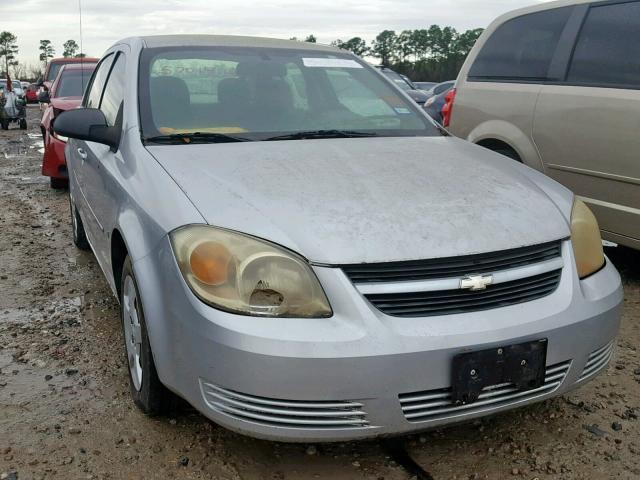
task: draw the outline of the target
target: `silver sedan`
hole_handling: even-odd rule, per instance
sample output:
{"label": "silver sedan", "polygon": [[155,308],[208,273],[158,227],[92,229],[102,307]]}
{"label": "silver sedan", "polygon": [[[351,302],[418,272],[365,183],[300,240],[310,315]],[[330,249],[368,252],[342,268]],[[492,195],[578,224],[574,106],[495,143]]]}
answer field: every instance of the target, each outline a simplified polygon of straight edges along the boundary
{"label": "silver sedan", "polygon": [[80,108],[60,114],[53,125],[58,135],[69,138],[66,148],[74,241],[79,248],[92,249],[120,305],[133,400],[148,415],[167,411],[173,394],[184,398],[210,419],[231,429],[258,437],[291,441],[332,441],[408,433],[482,416],[559,395],[590,380],[608,365],[619,326],[622,292],[619,274],[603,254],[597,223],[588,208],[568,190],[539,173],[489,151],[449,136],[387,78],[353,55],[337,49],[298,42],[223,36],[161,36],[123,39],[108,50],[95,71]]}

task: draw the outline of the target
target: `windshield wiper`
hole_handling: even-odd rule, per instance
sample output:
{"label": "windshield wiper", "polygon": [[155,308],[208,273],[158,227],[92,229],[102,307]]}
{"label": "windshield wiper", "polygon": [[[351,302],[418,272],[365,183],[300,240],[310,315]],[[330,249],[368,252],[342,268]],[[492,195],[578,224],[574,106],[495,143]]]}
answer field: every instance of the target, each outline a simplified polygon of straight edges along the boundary
{"label": "windshield wiper", "polygon": [[331,130],[321,130],[303,131],[266,138],[262,141],[291,140],[309,139],[332,138],[343,138],[366,137],[375,137],[379,135],[375,133],[362,132],[346,130],[340,130],[335,129]]}
{"label": "windshield wiper", "polygon": [[155,136],[143,139],[145,143],[181,144],[200,143],[226,143],[252,141],[248,139],[221,133],[195,132],[191,132],[187,133],[179,133]]}

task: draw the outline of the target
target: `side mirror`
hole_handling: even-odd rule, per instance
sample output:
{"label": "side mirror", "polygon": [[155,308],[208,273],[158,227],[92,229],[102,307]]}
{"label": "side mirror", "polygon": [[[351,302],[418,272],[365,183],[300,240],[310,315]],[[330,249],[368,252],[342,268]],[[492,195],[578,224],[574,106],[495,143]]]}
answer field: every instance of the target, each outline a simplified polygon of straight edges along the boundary
{"label": "side mirror", "polygon": [[66,111],[60,114],[54,121],[53,128],[56,134],[67,137],[104,144],[114,149],[118,148],[120,137],[120,128],[109,126],[102,111],[94,108],[79,108]]}
{"label": "side mirror", "polygon": [[44,85],[44,81],[43,77],[39,77],[36,82],[36,86],[41,87]]}
{"label": "side mirror", "polygon": [[41,103],[50,103],[50,96],[48,91],[47,90],[43,90],[38,93],[38,101]]}

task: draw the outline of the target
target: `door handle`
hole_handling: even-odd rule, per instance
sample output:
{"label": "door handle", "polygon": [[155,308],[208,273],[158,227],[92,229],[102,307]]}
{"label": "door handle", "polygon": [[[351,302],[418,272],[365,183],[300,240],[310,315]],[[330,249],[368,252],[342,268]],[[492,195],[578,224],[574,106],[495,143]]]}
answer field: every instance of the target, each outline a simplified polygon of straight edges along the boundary
{"label": "door handle", "polygon": [[84,160],[86,160],[88,155],[87,154],[82,148],[78,148],[77,151],[80,157]]}

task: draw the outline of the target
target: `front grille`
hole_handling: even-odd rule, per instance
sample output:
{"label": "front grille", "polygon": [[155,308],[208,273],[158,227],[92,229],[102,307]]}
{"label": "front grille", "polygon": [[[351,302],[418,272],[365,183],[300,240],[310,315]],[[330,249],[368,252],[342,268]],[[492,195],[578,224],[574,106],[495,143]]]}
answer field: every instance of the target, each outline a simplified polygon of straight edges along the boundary
{"label": "front grille", "polygon": [[200,380],[201,389],[204,400],[211,409],[223,414],[237,419],[274,427],[308,429],[342,429],[365,428],[369,427],[366,414],[363,410],[363,403],[348,401],[311,401],[274,399],[250,395],[229,390],[213,384]]}
{"label": "front grille", "polygon": [[613,355],[615,341],[611,341],[611,342],[590,354],[582,373],[578,381],[581,381],[593,376],[607,366]]}
{"label": "front grille", "polygon": [[490,309],[531,301],[548,295],[555,291],[559,283],[562,269],[558,269],[538,275],[492,285],[488,289],[478,291],[462,290],[441,290],[421,292],[409,292],[381,294],[369,294],[365,296],[373,305],[387,315],[403,317],[419,317],[460,313]]}
{"label": "front grille", "polygon": [[357,284],[383,282],[390,282],[413,281],[458,277],[478,273],[485,273],[521,267],[546,261],[561,256],[561,240],[548,243],[494,252],[464,256],[412,261],[342,265],[342,269],[352,282]]}
{"label": "front grille", "polygon": [[561,385],[569,369],[571,361],[566,361],[546,368],[545,380],[543,385],[535,389],[520,392],[513,384],[504,384],[487,387],[481,392],[477,401],[470,404],[455,405],[451,399],[451,388],[447,388],[403,394],[399,396],[401,407],[406,419],[411,422],[420,422],[434,420],[440,418],[489,410],[524,401],[553,392]]}

